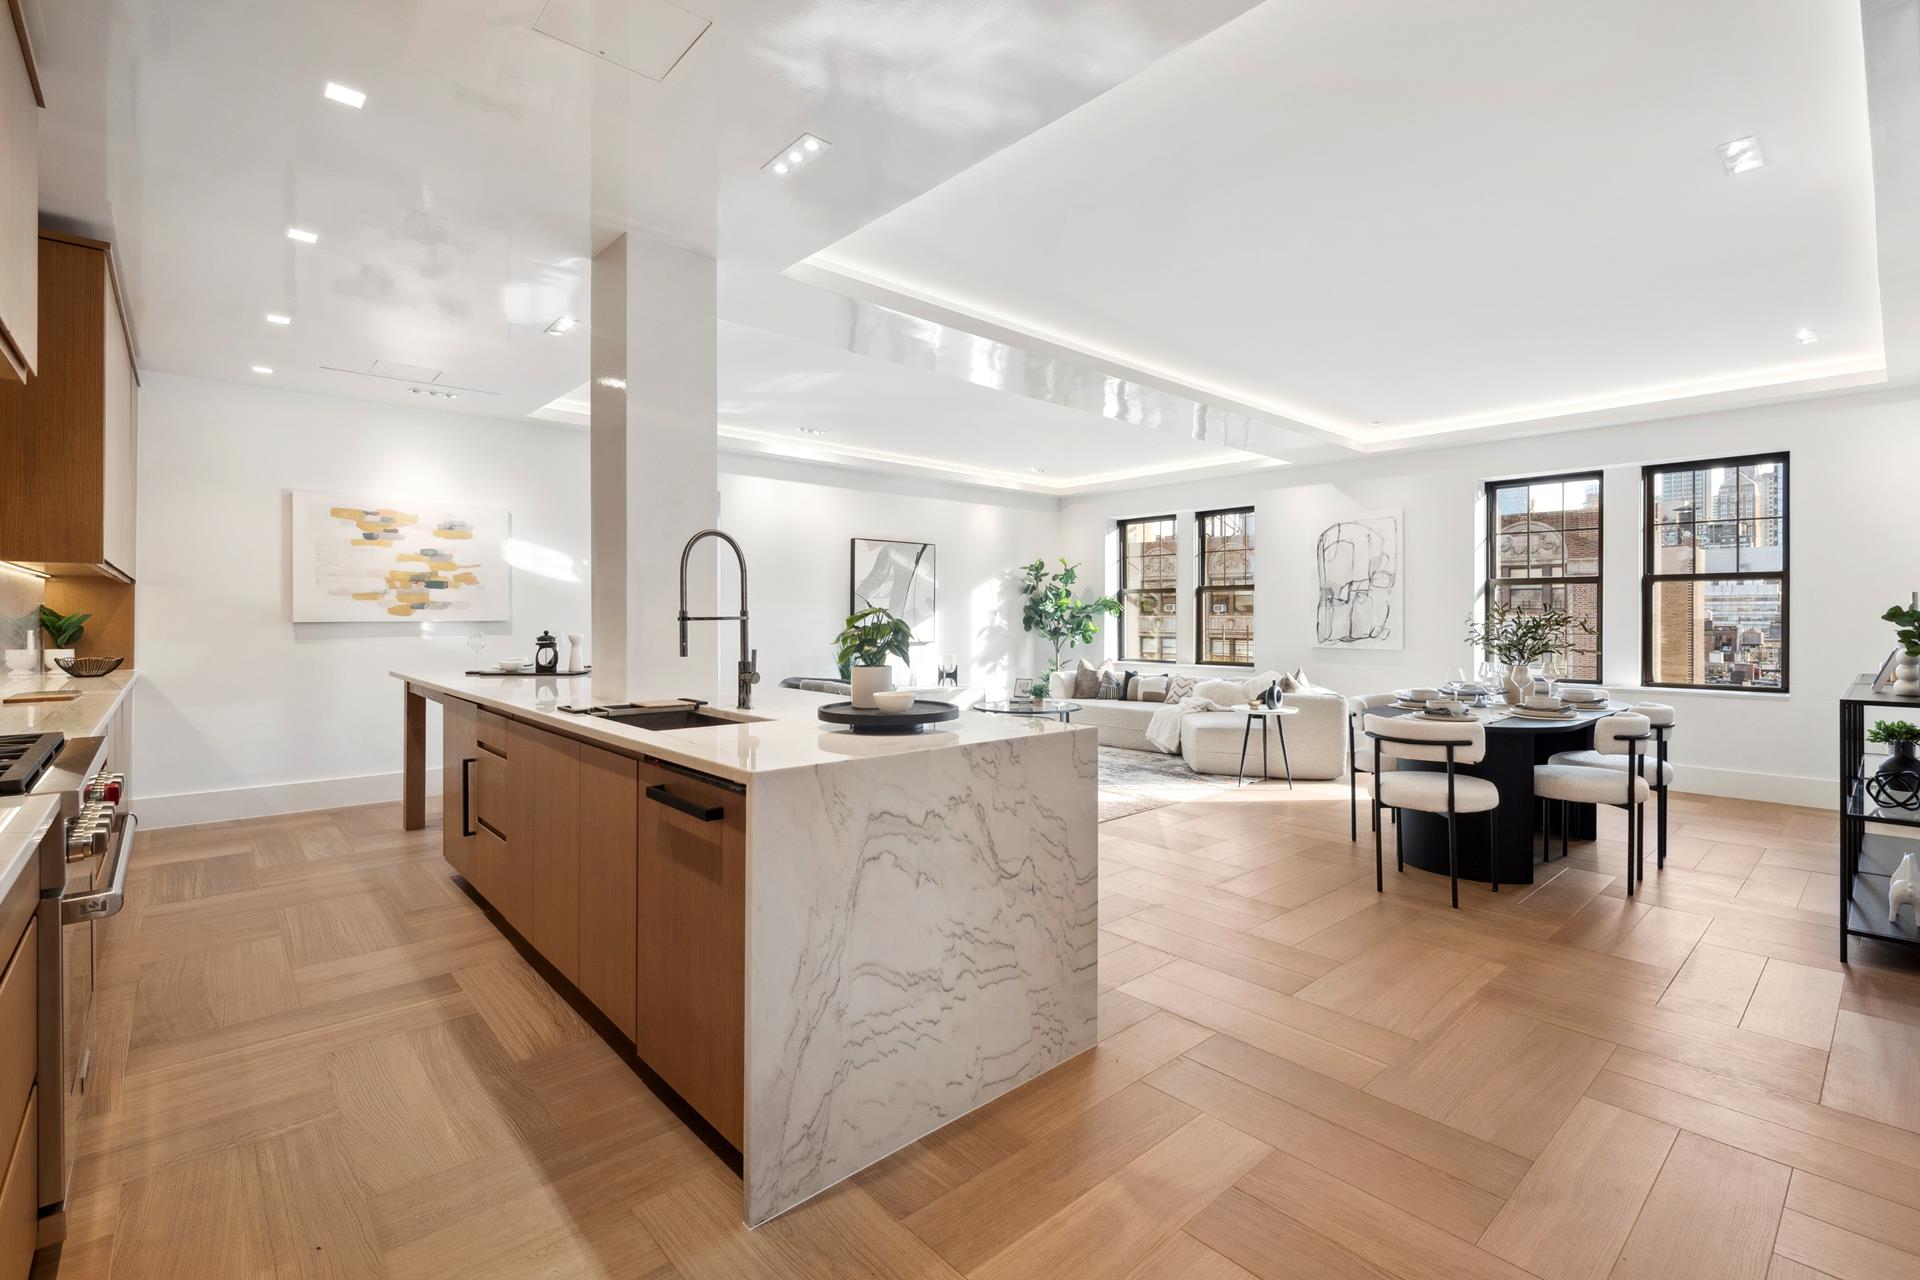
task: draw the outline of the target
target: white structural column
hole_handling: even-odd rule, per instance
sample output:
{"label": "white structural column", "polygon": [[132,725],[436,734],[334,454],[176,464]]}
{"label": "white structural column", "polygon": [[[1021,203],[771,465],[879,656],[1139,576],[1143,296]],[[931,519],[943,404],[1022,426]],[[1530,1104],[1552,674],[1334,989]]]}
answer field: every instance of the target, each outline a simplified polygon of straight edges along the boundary
{"label": "white structural column", "polygon": [[[715,699],[717,623],[692,624],[687,658],[679,655],[677,614],[680,552],[689,536],[713,525],[718,509],[716,414],[716,267],[711,255],[631,235],[620,236],[594,258],[592,271],[591,498],[594,691],[597,698],[688,696]],[[690,567],[689,612],[709,615],[723,611],[715,607],[715,546],[710,540],[697,549]],[[725,612],[735,612],[733,588],[728,585]]]}

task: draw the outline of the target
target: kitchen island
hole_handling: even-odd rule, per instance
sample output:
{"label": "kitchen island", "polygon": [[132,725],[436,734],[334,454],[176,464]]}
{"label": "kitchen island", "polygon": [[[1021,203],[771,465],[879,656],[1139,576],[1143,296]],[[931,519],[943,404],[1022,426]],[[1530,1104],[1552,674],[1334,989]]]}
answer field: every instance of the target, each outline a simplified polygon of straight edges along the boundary
{"label": "kitchen island", "polygon": [[764,689],[753,712],[711,711],[727,722],[655,731],[561,709],[591,705],[587,678],[454,676],[393,672],[404,683],[409,777],[425,778],[425,701],[443,707],[443,830],[449,860],[502,919],[630,1039],[636,1054],[742,1154],[745,1219],[755,1226],[1092,1046],[1096,1035],[1096,746],[1092,728],[967,714],[918,734],[876,737],[829,728],[815,717],[828,695]]}

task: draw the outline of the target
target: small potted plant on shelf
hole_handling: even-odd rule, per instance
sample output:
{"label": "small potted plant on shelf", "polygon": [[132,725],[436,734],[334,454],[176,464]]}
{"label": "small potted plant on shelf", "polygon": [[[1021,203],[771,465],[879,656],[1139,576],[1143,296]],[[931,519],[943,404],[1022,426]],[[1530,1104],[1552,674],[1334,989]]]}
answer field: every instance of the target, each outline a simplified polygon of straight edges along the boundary
{"label": "small potted plant on shelf", "polygon": [[1895,680],[1891,690],[1897,696],[1920,697],[1920,593],[1909,606],[1892,606],[1882,616],[1882,620],[1896,625],[1896,635],[1901,651],[1896,657]]}
{"label": "small potted plant on shelf", "polygon": [[60,659],[72,659],[75,655],[75,646],[83,634],[84,625],[92,615],[84,613],[66,615],[42,604],[38,610],[39,621],[52,643],[43,653],[44,670],[51,672],[60,670],[57,664]]}
{"label": "small potted plant on shelf", "polygon": [[1484,651],[1489,658],[1509,668],[1503,683],[1508,703],[1518,705],[1532,687],[1531,665],[1550,655],[1565,655],[1571,648],[1574,633],[1592,634],[1592,626],[1585,619],[1560,610],[1523,611],[1497,600],[1489,603],[1485,620],[1468,617],[1466,642]]}
{"label": "small potted plant on shelf", "polygon": [[1875,723],[1866,735],[1869,742],[1886,746],[1890,753],[1875,771],[1881,774],[1904,772],[1920,777],[1920,760],[1916,754],[1920,747],[1920,726],[1903,720],[1891,721],[1882,720]]}
{"label": "small potted plant on shelf", "polygon": [[850,676],[852,705],[859,709],[875,709],[873,694],[891,689],[891,670],[886,664],[889,656],[910,662],[911,627],[884,608],[874,607],[849,615],[836,641],[837,662]]}

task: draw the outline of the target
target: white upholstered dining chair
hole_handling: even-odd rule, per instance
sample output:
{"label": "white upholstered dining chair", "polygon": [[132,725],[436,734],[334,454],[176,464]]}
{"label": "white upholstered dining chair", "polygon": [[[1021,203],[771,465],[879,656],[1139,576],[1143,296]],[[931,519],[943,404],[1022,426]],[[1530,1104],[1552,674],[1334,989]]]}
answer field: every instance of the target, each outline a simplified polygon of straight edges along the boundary
{"label": "white upholstered dining chair", "polygon": [[[1497,786],[1486,779],[1457,773],[1457,767],[1478,764],[1486,755],[1486,727],[1479,722],[1450,723],[1368,714],[1363,721],[1371,752],[1377,892],[1384,892],[1383,856],[1378,817],[1381,809],[1410,809],[1447,817],[1451,903],[1458,908],[1458,814],[1484,812],[1490,813],[1489,865],[1493,891],[1498,892]],[[1444,772],[1387,767],[1402,760],[1445,764]],[[1398,868],[1404,870],[1404,824],[1396,822],[1396,856]]]}
{"label": "white upholstered dining chair", "polygon": [[[1676,722],[1676,711],[1671,705],[1641,701],[1631,708],[1631,712],[1647,717],[1654,739],[1654,750],[1641,756],[1641,770],[1655,796],[1656,818],[1657,868],[1664,868],[1668,837],[1668,793],[1675,780],[1675,770],[1669,759],[1669,741]],[[1612,751],[1604,749],[1597,729],[1594,749],[1555,753],[1548,763],[1626,770],[1629,766],[1629,753],[1616,745]],[[1641,838],[1639,873],[1644,880],[1644,842]]]}
{"label": "white upholstered dining chair", "polygon": [[[1534,769],[1534,795],[1546,803],[1559,801],[1563,856],[1566,850],[1569,806],[1576,803],[1623,807],[1627,818],[1627,895],[1635,894],[1636,875],[1644,875],[1644,805],[1652,790],[1646,776],[1645,744],[1653,737],[1649,717],[1628,711],[1602,718],[1594,724],[1595,754],[1608,760],[1602,763],[1571,763],[1561,759],[1588,753],[1560,753]],[[1550,823],[1542,822],[1543,861],[1549,855]],[[1618,767],[1609,761],[1619,759]]]}
{"label": "white upholstered dining chair", "polygon": [[[1388,692],[1349,697],[1348,702],[1348,733],[1350,800],[1350,838],[1357,843],[1357,798],[1358,776],[1363,773],[1372,774],[1373,755],[1370,744],[1361,741],[1364,736],[1363,719],[1371,710],[1396,702],[1396,695]],[[1377,810],[1375,820],[1377,830]]]}

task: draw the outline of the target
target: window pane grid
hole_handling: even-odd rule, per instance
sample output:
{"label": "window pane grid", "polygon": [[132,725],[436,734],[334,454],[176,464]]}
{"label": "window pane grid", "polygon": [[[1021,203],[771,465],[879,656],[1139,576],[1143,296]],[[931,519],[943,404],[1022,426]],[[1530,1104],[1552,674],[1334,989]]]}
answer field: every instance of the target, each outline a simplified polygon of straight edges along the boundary
{"label": "window pane grid", "polygon": [[1787,458],[1781,456],[1719,460],[1645,469],[1648,543],[1643,591],[1643,682],[1649,685],[1708,688],[1745,688],[1783,691],[1787,688],[1788,556]]}
{"label": "window pane grid", "polygon": [[1561,610],[1584,619],[1592,629],[1590,636],[1573,627],[1566,638],[1570,648],[1563,667],[1566,679],[1596,683],[1601,675],[1602,479],[1598,473],[1495,482],[1488,484],[1488,561],[1485,599],[1527,612]]}
{"label": "window pane grid", "polygon": [[1178,657],[1177,528],[1173,516],[1121,522],[1121,600],[1122,604],[1121,655],[1123,660],[1174,662]]}
{"label": "window pane grid", "polygon": [[1197,598],[1198,628],[1197,661],[1210,664],[1251,666],[1254,662],[1254,555],[1255,517],[1252,508],[1199,513],[1197,521],[1201,541]]}

